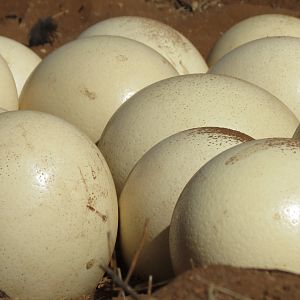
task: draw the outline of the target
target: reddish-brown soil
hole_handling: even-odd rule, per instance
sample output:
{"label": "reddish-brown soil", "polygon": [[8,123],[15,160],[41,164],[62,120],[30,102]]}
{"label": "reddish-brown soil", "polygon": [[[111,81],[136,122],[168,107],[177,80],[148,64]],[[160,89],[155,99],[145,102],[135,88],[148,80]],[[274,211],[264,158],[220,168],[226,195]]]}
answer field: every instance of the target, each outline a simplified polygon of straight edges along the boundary
{"label": "reddish-brown soil", "polygon": [[[92,24],[110,17],[124,15],[134,15],[150,17],[165,22],[178,30],[191,40],[206,58],[216,40],[232,25],[249,16],[266,13],[282,13],[296,16],[300,16],[300,0],[294,0],[188,0],[184,1],[174,0],[55,0],[48,1],[44,0],[14,0],[12,1],[0,1],[0,35],[11,37],[23,43],[28,45],[28,35],[33,25],[41,18],[53,16],[57,24],[57,31],[52,44],[41,45],[33,48],[42,58],[59,46],[77,37],[79,33]],[[188,272],[157,292],[152,296],[158,299],[202,299],[215,300],[236,299],[240,300],[245,299],[284,300],[300,299],[300,277],[286,273],[228,268],[216,267],[197,269]],[[96,299],[108,299],[103,291],[97,293]]]}
{"label": "reddish-brown soil", "polygon": [[[42,57],[57,47],[77,37],[79,33],[92,24],[104,19],[115,16],[126,15],[136,15],[150,17],[165,22],[181,32],[195,44],[202,54],[206,57],[217,38],[230,27],[237,22],[249,16],[266,13],[282,13],[296,16],[300,16],[300,2],[297,0],[222,0],[188,0],[184,1],[172,0],[54,0],[50,1],[42,0],[15,0],[13,1],[0,1],[0,34],[6,36],[11,37],[25,44],[28,44],[28,33],[34,24],[38,19],[50,16],[54,16],[58,26],[58,32],[53,44],[36,47],[34,50]],[[194,12],[182,7],[176,8],[178,2],[193,3]],[[187,5],[186,7],[191,8],[192,6]],[[194,5],[198,2],[198,7]]]}
{"label": "reddish-brown soil", "polygon": [[170,299],[183,300],[187,299],[192,300],[200,299],[203,300],[247,300],[253,299],[258,300],[296,300],[300,299],[300,277],[292,274],[276,271],[265,271],[246,269],[240,269],[228,267],[212,266],[213,267],[202,268],[189,271],[175,279],[172,283],[158,291],[155,295],[157,299],[172,300]]}

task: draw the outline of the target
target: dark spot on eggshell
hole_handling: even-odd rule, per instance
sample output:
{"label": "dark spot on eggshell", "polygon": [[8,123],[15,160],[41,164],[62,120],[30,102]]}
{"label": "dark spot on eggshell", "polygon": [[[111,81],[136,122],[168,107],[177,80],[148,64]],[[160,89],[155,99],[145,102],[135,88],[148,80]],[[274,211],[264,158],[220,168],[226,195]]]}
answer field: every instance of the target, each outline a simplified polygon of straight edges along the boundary
{"label": "dark spot on eggshell", "polygon": [[224,138],[228,137],[229,138],[234,138],[242,142],[246,142],[254,140],[252,137],[239,131],[234,130],[226,128],[218,127],[198,127],[200,128],[195,128],[187,130],[188,131],[188,135],[199,134],[209,133],[214,134],[218,134],[224,136]]}
{"label": "dark spot on eggshell", "polygon": [[96,213],[96,215],[97,215],[104,221],[102,222],[107,222],[108,217],[105,215],[101,213],[92,206],[89,204],[88,203],[86,207],[91,211]]}
{"label": "dark spot on eggshell", "polygon": [[254,143],[246,149],[243,149],[238,153],[229,158],[225,163],[225,165],[232,165],[242,160],[247,158],[255,153],[259,151],[267,150],[271,148],[277,148],[284,152],[288,150],[290,153],[297,154],[296,150],[300,150],[300,140],[285,138],[269,138],[271,139],[266,139],[262,141],[257,141],[257,143]]}
{"label": "dark spot on eggshell", "polygon": [[92,259],[86,263],[86,268],[87,270],[91,269],[94,265],[96,261],[95,259]]}
{"label": "dark spot on eggshell", "polygon": [[81,94],[85,96],[90,100],[94,100],[98,97],[97,96],[95,92],[89,90],[88,88],[84,87],[84,88],[80,90]]}

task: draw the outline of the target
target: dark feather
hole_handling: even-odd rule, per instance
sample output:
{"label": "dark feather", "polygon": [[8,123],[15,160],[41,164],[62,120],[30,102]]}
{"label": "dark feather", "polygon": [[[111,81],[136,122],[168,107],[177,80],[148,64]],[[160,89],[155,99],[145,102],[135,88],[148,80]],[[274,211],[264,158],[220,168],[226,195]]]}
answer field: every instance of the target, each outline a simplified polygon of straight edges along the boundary
{"label": "dark feather", "polygon": [[34,24],[30,31],[29,36],[29,47],[30,47],[47,44],[48,43],[52,44],[54,40],[56,35],[57,25],[53,18],[52,17],[48,17],[43,19],[39,19],[37,23]]}

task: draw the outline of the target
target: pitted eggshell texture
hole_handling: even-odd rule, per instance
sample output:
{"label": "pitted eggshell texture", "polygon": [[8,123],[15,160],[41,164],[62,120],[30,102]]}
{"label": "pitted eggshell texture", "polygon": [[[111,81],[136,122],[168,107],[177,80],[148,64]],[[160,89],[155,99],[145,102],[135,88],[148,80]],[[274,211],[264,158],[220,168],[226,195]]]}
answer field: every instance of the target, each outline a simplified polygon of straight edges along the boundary
{"label": "pitted eggshell texture", "polygon": [[126,37],[140,42],[154,49],[169,61],[173,65],[180,75],[192,73],[205,73],[208,69],[207,65],[204,59],[192,43],[176,30],[165,24],[155,20],[147,18],[135,16],[123,16],[108,19],[95,24],[80,34],[79,38],[100,35],[110,35]]}
{"label": "pitted eggshell texture", "polygon": [[119,200],[121,249],[127,265],[130,265],[143,237],[143,230],[145,222],[149,219],[146,238],[144,246],[135,269],[138,275],[148,278],[151,273],[157,280],[163,280],[172,277],[173,273],[169,253],[169,227],[173,210],[180,194],[186,184],[199,168],[216,155],[229,148],[246,141],[252,140],[252,138],[239,132],[223,128],[211,128],[203,127],[184,131],[171,136],[157,144],[146,153],[137,163],[127,179]]}
{"label": "pitted eggshell texture", "polygon": [[300,164],[300,141],[292,139],[263,139],[238,145],[218,155],[201,168],[189,182],[182,193],[174,210],[170,228],[170,249],[172,261],[175,272],[179,273],[189,268],[192,260],[195,265],[217,264],[230,265],[240,267],[276,269],[300,273],[300,260],[299,256],[300,246],[300,188],[299,184]]}
{"label": "pitted eggshell texture", "polygon": [[226,55],[215,64],[209,71],[210,73],[227,75],[239,78],[255,84],[268,91],[280,99],[296,116],[300,121],[300,43],[300,39],[291,37],[271,37],[250,42],[235,49]]}
{"label": "pitted eggshell texture", "polygon": [[144,153],[161,140],[180,131],[196,127],[224,127],[242,132],[254,138],[279,137],[291,137],[298,126],[299,122],[290,110],[274,96],[262,89],[244,81],[225,76],[206,74],[185,75],[172,78],[159,82],[144,89],[123,104],[110,120],[102,135],[98,145],[110,168],[117,188],[117,193],[120,193],[128,174]]}
{"label": "pitted eggshell texture", "polygon": [[120,105],[142,88],[159,80],[178,75],[175,69],[159,54],[148,46],[132,40],[120,37],[102,36],[76,40],[57,49],[42,61],[32,74],[23,89],[20,99],[20,108],[47,112],[62,118],[75,125],[89,136],[94,142],[98,141],[107,122]]}
{"label": "pitted eggshell texture", "polygon": [[217,41],[210,54],[208,60],[209,65],[211,66],[217,62],[221,58],[232,50],[248,42],[262,38],[278,36],[283,36],[300,37],[300,21],[298,18],[290,16],[278,14],[267,14],[250,17],[236,24],[223,34],[221,38]]}
{"label": "pitted eggshell texture", "polygon": [[[110,172],[104,159],[97,147],[83,134],[72,125],[56,117],[39,112],[25,111],[0,113],[0,235],[1,239],[0,258],[0,289],[13,299],[32,300],[69,299],[92,294],[103,274],[100,265],[108,265],[115,242],[117,231],[118,214],[116,193]],[[106,236],[110,232],[110,241]]]}

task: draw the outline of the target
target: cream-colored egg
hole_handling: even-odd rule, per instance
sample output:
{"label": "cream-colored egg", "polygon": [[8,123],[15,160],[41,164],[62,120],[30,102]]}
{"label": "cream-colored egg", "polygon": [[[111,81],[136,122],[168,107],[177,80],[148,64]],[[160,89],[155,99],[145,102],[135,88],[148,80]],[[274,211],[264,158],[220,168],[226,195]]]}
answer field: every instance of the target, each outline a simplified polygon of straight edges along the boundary
{"label": "cream-colored egg", "polygon": [[216,63],[221,58],[232,50],[248,42],[262,38],[278,36],[283,36],[300,37],[300,22],[299,18],[278,14],[267,14],[250,17],[236,24],[224,33],[213,48],[209,56],[208,61],[210,66]]}
{"label": "cream-colored egg", "polygon": [[20,108],[47,112],[60,117],[75,125],[87,134],[94,142],[98,141],[107,122],[119,106],[139,90],[157,81],[178,75],[175,69],[164,58],[151,48],[138,42],[120,37],[102,36],[76,40],[61,47],[45,58],[34,71],[24,87],[20,97]]}
{"label": "cream-colored egg", "polygon": [[135,16],[122,16],[108,19],[95,24],[80,34],[79,38],[100,35],[110,35],[126,37],[140,42],[156,50],[173,65],[179,74],[200,73],[205,73],[208,69],[207,65],[204,59],[192,43],[176,30],[165,24],[155,20],[147,18]]}
{"label": "cream-colored egg", "polygon": [[190,268],[192,262],[196,265],[219,264],[253,268],[276,269],[300,273],[300,187],[299,183],[300,165],[300,141],[292,139],[265,139],[245,143],[234,147],[218,155],[201,168],[185,187],[174,210],[170,227],[170,252],[174,269],[177,274]]}
{"label": "cream-colored egg", "polygon": [[280,99],[296,116],[300,121],[300,38],[286,37],[271,37],[253,41],[233,50],[217,62],[209,71],[210,73],[227,75],[239,78],[250,82],[265,89]]}
{"label": "cream-colored egg", "polygon": [[0,107],[0,113],[7,112],[7,110]]}
{"label": "cream-colored egg", "polygon": [[0,79],[1,77],[0,84],[0,107],[10,111],[19,109],[18,108],[18,97],[15,82],[13,78],[13,76],[6,62],[2,56],[0,54]]}
{"label": "cream-colored egg", "polygon": [[278,137],[291,137],[299,123],[295,117],[282,102],[266,91],[249,83],[231,77],[207,74],[178,76],[159,82],[144,89],[127,101],[111,118],[104,131],[98,145],[108,164],[112,174],[119,194],[129,173],[135,164],[147,150],[163,139],[182,130],[197,127],[224,127],[242,132],[255,138]]}
{"label": "cream-colored egg", "polygon": [[41,59],[37,54],[27,47],[20,43],[12,39],[6,37],[0,36],[0,53],[7,63],[11,71],[15,81],[18,95],[20,95],[22,89],[27,79],[34,69],[40,63]]}
{"label": "cream-colored egg", "polygon": [[252,138],[239,132],[223,128],[210,128],[204,127],[184,131],[171,136],[157,144],[142,157],[134,167],[127,180],[119,200],[121,250],[126,263],[130,264],[140,244],[143,234],[144,225],[148,219],[147,233],[144,246],[135,269],[138,275],[148,278],[150,274],[157,280],[163,280],[172,277],[173,273],[169,252],[169,227],[173,210],[181,192],[186,184],[202,165],[221,152],[240,143],[252,140]]}
{"label": "cream-colored egg", "polygon": [[[39,112],[25,111],[0,113],[0,237],[1,241],[0,256],[0,290],[13,299],[32,300],[69,299],[93,293],[103,274],[100,265],[108,266],[116,238],[118,217],[116,193],[109,169],[101,153],[88,137],[65,121],[50,115]],[[106,237],[110,232],[110,240]]]}

